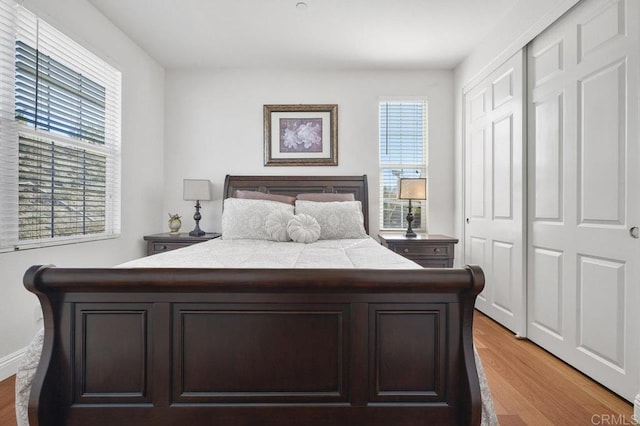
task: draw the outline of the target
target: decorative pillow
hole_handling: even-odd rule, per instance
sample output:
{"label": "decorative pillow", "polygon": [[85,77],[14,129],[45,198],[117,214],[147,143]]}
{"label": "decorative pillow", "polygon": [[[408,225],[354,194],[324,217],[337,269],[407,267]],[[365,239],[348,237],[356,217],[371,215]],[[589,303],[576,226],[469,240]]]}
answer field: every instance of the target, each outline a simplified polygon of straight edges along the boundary
{"label": "decorative pillow", "polygon": [[259,191],[237,190],[235,192],[235,198],[244,199],[248,199],[265,200],[281,202],[287,204],[294,205],[296,197],[294,197],[283,195],[264,193]]}
{"label": "decorative pillow", "polygon": [[295,214],[306,214],[315,218],[319,223],[321,230],[320,239],[347,239],[366,238],[367,236],[364,226],[364,221],[360,201],[322,202],[315,202],[311,201],[297,200],[295,206]]}
{"label": "decorative pillow", "polygon": [[346,201],[354,201],[355,199],[353,193],[302,193],[297,195],[296,200],[323,202]]}
{"label": "decorative pillow", "polygon": [[266,219],[265,228],[270,240],[283,242],[291,240],[287,230],[289,221],[295,216],[291,212],[278,210],[271,213]]}
{"label": "decorative pillow", "polygon": [[266,222],[267,218],[271,213],[279,211],[287,212],[293,216],[293,206],[279,202],[264,200],[259,200],[232,198],[228,198],[224,200],[224,208],[222,216],[222,238],[227,240],[240,239],[246,239],[267,240],[271,239],[266,229]]}
{"label": "decorative pillow", "polygon": [[304,214],[299,214],[290,219],[287,226],[287,230],[292,240],[299,243],[309,243],[317,241],[321,234],[321,228],[318,222],[314,217]]}

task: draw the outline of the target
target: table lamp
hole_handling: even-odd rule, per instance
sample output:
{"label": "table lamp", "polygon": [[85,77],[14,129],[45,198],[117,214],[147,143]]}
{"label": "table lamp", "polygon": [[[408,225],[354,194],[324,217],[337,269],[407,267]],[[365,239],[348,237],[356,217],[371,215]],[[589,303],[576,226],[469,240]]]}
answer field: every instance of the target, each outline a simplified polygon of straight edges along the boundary
{"label": "table lamp", "polygon": [[188,234],[191,236],[200,236],[205,235],[205,232],[200,229],[199,222],[201,218],[200,209],[201,208],[200,201],[207,201],[211,199],[210,190],[210,181],[205,179],[183,179],[183,199],[189,201],[196,201],[195,207],[196,211],[193,217],[195,221],[195,228]]}
{"label": "table lamp", "polygon": [[416,237],[417,235],[412,228],[412,223],[414,219],[412,212],[412,200],[426,200],[426,178],[400,178],[399,184],[398,199],[403,200],[409,200],[407,217],[408,227],[404,235],[410,238]]}

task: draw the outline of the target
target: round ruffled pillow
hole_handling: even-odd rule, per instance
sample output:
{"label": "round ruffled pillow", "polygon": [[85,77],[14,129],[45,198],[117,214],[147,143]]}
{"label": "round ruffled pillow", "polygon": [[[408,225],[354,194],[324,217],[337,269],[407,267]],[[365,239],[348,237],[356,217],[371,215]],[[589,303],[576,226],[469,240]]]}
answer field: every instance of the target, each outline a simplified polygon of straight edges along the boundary
{"label": "round ruffled pillow", "polygon": [[290,220],[294,217],[292,213],[288,211],[274,211],[268,215],[265,221],[265,230],[268,235],[270,240],[283,242],[290,241],[290,239],[287,228]]}
{"label": "round ruffled pillow", "polygon": [[293,241],[300,243],[311,243],[318,240],[321,232],[321,228],[317,220],[312,216],[305,214],[299,214],[290,219],[287,226],[287,230],[290,237]]}

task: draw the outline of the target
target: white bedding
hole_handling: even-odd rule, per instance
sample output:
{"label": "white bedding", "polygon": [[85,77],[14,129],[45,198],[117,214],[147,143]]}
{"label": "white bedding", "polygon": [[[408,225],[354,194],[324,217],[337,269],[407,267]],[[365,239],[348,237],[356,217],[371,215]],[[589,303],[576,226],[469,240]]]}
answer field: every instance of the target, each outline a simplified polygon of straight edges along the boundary
{"label": "white bedding", "polygon": [[224,240],[220,238],[176,250],[134,260],[117,266],[124,268],[155,267],[212,268],[351,268],[378,269],[412,269],[421,268],[417,264],[383,247],[371,238],[362,239],[320,240],[309,244],[263,240]]}
{"label": "white bedding", "polygon": [[[260,240],[230,240],[216,239],[177,250],[137,259],[115,266],[122,268],[168,267],[189,268],[351,268],[378,269],[419,269],[419,265],[383,247],[370,237],[365,239],[331,240],[322,240],[309,244]],[[27,412],[29,389],[39,358],[43,341],[43,334],[41,330],[32,342],[27,351],[28,356],[23,359],[16,380],[16,411],[18,426],[28,426]],[[481,363],[476,352],[475,354],[482,396],[482,425],[491,426],[498,424],[491,396]]]}

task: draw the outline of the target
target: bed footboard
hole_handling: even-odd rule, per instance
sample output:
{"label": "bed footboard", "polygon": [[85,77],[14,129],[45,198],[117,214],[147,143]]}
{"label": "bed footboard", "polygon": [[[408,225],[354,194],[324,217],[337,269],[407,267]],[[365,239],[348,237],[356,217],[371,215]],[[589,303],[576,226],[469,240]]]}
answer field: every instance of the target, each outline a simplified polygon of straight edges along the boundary
{"label": "bed footboard", "polygon": [[276,426],[480,424],[481,398],[472,345],[473,305],[484,284],[483,272],[473,265],[462,269],[383,270],[134,269],[68,269],[34,266],[25,275],[25,286],[39,297],[44,312],[45,338],[42,357],[32,387],[28,414],[32,425],[105,425],[124,424],[147,425],[272,425]]}

